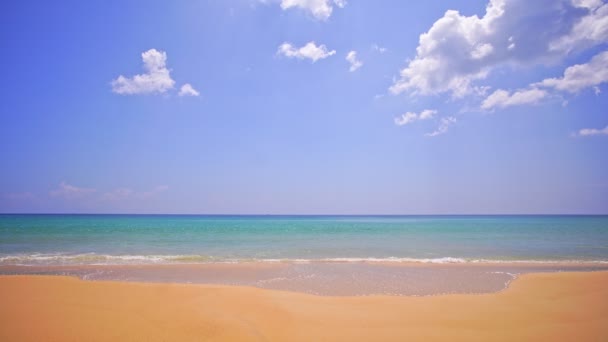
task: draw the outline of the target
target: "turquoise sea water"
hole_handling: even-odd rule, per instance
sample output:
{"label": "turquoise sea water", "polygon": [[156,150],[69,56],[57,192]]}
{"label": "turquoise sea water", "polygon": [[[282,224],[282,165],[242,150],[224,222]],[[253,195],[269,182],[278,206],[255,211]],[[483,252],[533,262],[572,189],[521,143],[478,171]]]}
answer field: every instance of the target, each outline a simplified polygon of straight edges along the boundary
{"label": "turquoise sea water", "polygon": [[222,261],[265,260],[371,260],[380,259],[431,262],[473,262],[481,260],[508,261],[587,261],[608,262],[608,216],[215,216],[161,215],[0,215],[0,265],[24,265],[176,263],[192,263]]}

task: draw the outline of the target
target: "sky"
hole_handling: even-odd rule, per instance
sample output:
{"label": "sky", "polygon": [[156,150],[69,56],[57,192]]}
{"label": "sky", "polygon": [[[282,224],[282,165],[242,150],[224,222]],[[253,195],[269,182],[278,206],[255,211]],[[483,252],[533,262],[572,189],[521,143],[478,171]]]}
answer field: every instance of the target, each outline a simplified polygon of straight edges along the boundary
{"label": "sky", "polygon": [[608,214],[608,4],[598,0],[551,0],[373,1],[351,0],[111,1],[22,1],[6,2],[0,12],[0,64],[4,66],[0,96],[0,213],[328,214]]}

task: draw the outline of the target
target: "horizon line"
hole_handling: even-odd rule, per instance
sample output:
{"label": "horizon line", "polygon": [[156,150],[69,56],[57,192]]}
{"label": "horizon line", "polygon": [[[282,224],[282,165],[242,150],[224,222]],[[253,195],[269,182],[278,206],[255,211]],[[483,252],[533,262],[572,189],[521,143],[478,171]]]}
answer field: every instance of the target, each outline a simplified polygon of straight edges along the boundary
{"label": "horizon line", "polygon": [[122,215],[143,216],[301,216],[306,217],[321,216],[332,217],[330,216],[359,217],[381,216],[388,217],[423,216],[608,216],[608,213],[448,213],[426,214],[375,214],[371,213],[365,214],[342,214],[338,213],[326,214],[279,214],[269,213],[265,214],[255,213],[170,213],[97,213],[91,212],[81,213],[59,212],[0,212],[0,215],[89,215],[97,215],[118,216]]}

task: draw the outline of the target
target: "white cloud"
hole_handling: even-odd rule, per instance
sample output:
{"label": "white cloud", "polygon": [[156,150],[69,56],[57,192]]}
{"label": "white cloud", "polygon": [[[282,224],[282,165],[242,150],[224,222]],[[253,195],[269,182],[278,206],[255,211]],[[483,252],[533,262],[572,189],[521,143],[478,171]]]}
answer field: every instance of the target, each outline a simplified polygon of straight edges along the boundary
{"label": "white cloud", "polygon": [[[593,57],[589,63],[570,66],[565,70],[562,78],[553,78],[545,79],[535,85],[554,88],[561,91],[566,91],[572,93],[576,93],[583,89],[596,86],[603,83],[608,82],[608,51],[604,51]],[[599,93],[595,89],[596,94]]]}
{"label": "white cloud", "polygon": [[333,11],[333,5],[342,8],[346,5],[347,1],[345,0],[282,0],[280,5],[283,10],[286,10],[292,8],[298,8],[309,12],[312,16],[318,20],[327,20],[331,15]]}
{"label": "white cloud", "polygon": [[286,42],[280,45],[278,49],[277,54],[283,55],[289,58],[306,59],[310,59],[313,63],[320,59],[324,59],[331,56],[337,52],[334,50],[328,50],[324,44],[317,46],[313,40],[304,46],[299,48],[295,47],[290,43]]}
{"label": "white cloud", "polygon": [[357,59],[357,55],[356,51],[350,51],[346,56],[346,60],[350,63],[349,72],[353,72],[360,68],[363,64],[360,60]]}
{"label": "white cloud", "polygon": [[417,120],[417,114],[412,112],[407,112],[399,116],[394,119],[395,124],[399,126],[406,125],[413,122]]}
{"label": "white cloud", "polygon": [[534,88],[530,89],[516,91],[512,94],[508,91],[500,89],[496,90],[483,101],[480,108],[487,110],[495,108],[503,108],[511,106],[537,103],[548,95],[546,91],[539,89]]}
{"label": "white cloud", "polygon": [[574,25],[570,33],[551,43],[550,48],[553,50],[569,52],[573,50],[581,49],[599,44],[608,42],[608,4],[603,4],[601,0],[594,0],[588,1],[582,0],[574,0],[573,4],[577,7],[588,10],[589,14],[584,17]]}
{"label": "white cloud", "polygon": [[434,131],[430,133],[425,134],[426,136],[431,137],[437,136],[446,133],[451,125],[455,123],[457,121],[455,117],[450,116],[450,117],[441,118],[440,123],[437,129]]}
{"label": "white cloud", "polygon": [[480,44],[475,47],[473,51],[471,51],[471,57],[474,59],[481,59],[485,57],[486,57],[492,53],[494,49],[492,45],[488,43],[484,43],[486,44]]}
{"label": "white cloud", "polygon": [[120,94],[139,94],[162,93],[173,88],[175,82],[170,75],[170,71],[166,66],[167,54],[163,51],[159,51],[155,49],[151,49],[141,54],[143,62],[145,73],[136,75],[131,78],[121,75],[111,83],[113,92]]}
{"label": "white cloud", "polygon": [[424,33],[420,36],[415,58],[410,60],[390,89],[393,94],[405,92],[424,95],[449,93],[456,98],[483,91],[476,83],[484,79],[496,68],[554,63],[559,61],[575,47],[596,45],[608,40],[605,18],[606,4],[597,9],[598,1],[544,0],[527,1],[523,0],[490,0],[483,16],[465,16],[454,10],[449,10]]}
{"label": "white cloud", "polygon": [[179,91],[178,95],[181,96],[199,96],[200,94],[198,91],[193,88],[191,84],[187,83],[183,85],[182,86]]}
{"label": "white cloud", "polygon": [[419,113],[411,112],[407,112],[399,116],[394,118],[395,125],[402,126],[414,122],[418,120],[425,120],[433,118],[434,115],[437,114],[437,110],[432,110],[426,109]]}
{"label": "white cloud", "polygon": [[334,4],[338,7],[340,8],[344,8],[346,6],[347,2],[346,0],[333,0]]}
{"label": "white cloud", "polygon": [[507,48],[509,50],[513,50],[516,46],[516,45],[513,41],[513,37],[511,37],[513,36],[509,37],[508,42],[509,44]]}
{"label": "white cloud", "polygon": [[437,112],[437,110],[430,110],[426,109],[428,110],[423,110],[419,115],[419,119],[421,120],[425,120],[433,118],[433,117]]}
{"label": "white cloud", "polygon": [[384,47],[382,47],[376,44],[373,44],[372,46],[372,50],[379,52],[381,54],[382,54],[389,50],[388,49]]}
{"label": "white cloud", "polygon": [[608,135],[608,126],[604,127],[606,128],[600,129],[588,128],[579,130],[578,135],[581,136],[589,136],[604,135]]}
{"label": "white cloud", "polygon": [[602,0],[572,0],[572,4],[576,7],[588,8],[589,9],[595,9],[599,7],[603,4]]}
{"label": "white cloud", "polygon": [[93,193],[97,191],[91,188],[87,188],[74,186],[69,184],[65,182],[61,182],[58,188],[50,192],[50,195],[54,197],[62,197],[68,199],[74,199],[79,198]]}

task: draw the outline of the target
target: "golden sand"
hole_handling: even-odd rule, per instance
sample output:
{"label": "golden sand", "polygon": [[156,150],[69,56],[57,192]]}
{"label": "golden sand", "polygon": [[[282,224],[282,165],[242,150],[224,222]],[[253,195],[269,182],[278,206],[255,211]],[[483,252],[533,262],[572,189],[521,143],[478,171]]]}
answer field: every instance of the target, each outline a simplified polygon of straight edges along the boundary
{"label": "golden sand", "polygon": [[576,341],[608,341],[608,272],[562,273],[528,274],[513,282],[507,290],[495,294],[416,297],[373,296],[365,297],[327,297],[242,287],[172,284],[155,284],[112,282],[91,282],[60,276],[0,276],[0,341],[184,341],[221,340],[321,341],[325,340],[366,341],[444,340],[453,341],[491,340]]}

